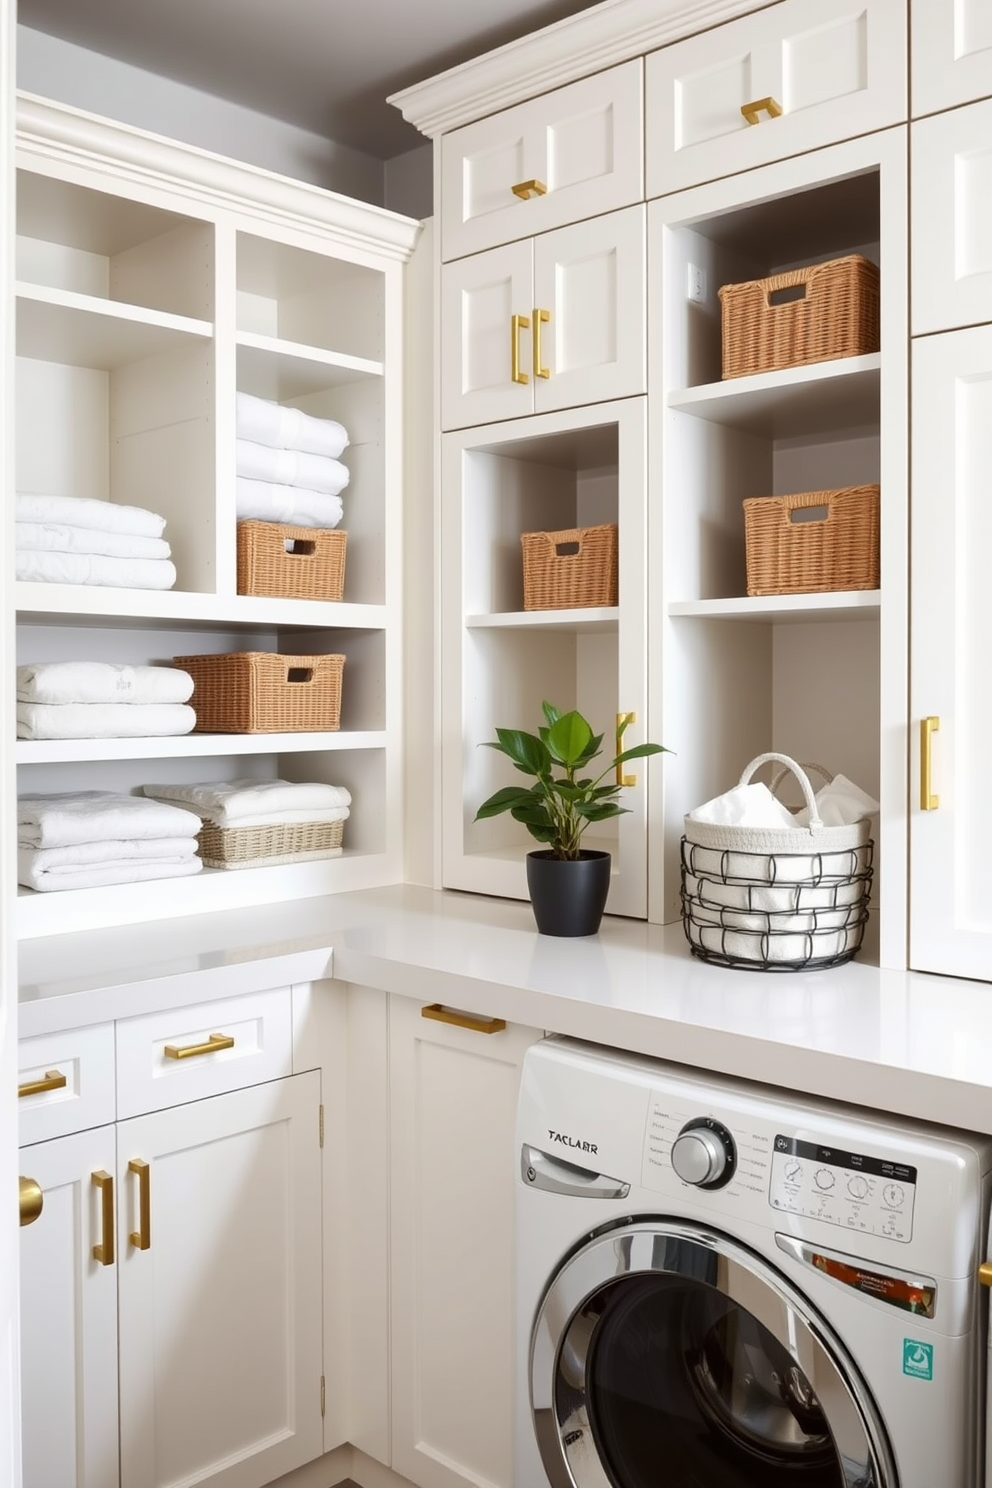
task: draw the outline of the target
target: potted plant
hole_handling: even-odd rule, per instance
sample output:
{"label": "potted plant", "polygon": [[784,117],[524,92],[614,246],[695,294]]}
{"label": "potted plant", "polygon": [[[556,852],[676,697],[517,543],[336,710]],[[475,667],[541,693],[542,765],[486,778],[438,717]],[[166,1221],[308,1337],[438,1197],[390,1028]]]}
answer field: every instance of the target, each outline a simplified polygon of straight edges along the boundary
{"label": "potted plant", "polygon": [[[535,735],[520,730],[496,728],[497,739],[485,744],[508,757],[519,771],[533,778],[531,786],[504,786],[481,804],[476,814],[476,821],[508,812],[545,848],[528,852],[526,865],[528,887],[539,932],[550,935],[573,936],[594,934],[598,930],[609,890],[611,861],[609,852],[581,848],[582,836],[589,826],[627,812],[618,800],[622,790],[619,767],[628,761],[666,751],[663,746],[647,742],[617,753],[597,776],[588,772],[592,761],[600,756],[603,734],[594,735],[590,724],[576,709],[564,713],[546,701],[542,705],[546,722]],[[629,719],[624,716],[617,726],[618,748]]]}

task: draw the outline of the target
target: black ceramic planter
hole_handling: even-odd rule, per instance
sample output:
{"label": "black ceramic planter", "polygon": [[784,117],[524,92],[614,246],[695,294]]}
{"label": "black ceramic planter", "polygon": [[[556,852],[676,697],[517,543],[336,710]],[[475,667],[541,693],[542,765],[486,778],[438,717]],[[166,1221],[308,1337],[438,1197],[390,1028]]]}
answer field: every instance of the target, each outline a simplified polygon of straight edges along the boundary
{"label": "black ceramic planter", "polygon": [[593,935],[598,931],[610,888],[611,856],[607,851],[583,850],[577,860],[559,860],[548,850],[538,850],[527,853],[526,865],[528,886],[538,931],[549,936],[572,937]]}

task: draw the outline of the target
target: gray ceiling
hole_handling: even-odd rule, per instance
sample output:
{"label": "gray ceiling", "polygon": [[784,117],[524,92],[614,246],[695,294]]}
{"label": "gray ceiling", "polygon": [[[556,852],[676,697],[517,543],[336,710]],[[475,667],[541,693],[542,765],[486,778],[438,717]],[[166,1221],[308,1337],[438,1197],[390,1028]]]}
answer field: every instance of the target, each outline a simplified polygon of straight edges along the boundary
{"label": "gray ceiling", "polygon": [[22,24],[287,121],[385,159],[415,147],[422,138],[385,100],[388,94],[506,42],[589,7],[593,0],[19,0],[18,19]]}

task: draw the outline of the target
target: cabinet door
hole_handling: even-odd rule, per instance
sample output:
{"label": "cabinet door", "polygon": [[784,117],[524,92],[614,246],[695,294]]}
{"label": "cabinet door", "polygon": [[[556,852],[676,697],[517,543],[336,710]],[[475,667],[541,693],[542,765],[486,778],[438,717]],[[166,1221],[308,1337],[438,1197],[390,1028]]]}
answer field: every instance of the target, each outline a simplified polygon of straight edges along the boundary
{"label": "cabinet door", "polygon": [[638,58],[478,121],[443,136],[441,143],[441,259],[446,261],[630,204],[642,198],[642,62]]}
{"label": "cabinet door", "polygon": [[533,307],[533,250],[529,240],[502,248],[441,268],[441,415],[443,428],[456,428],[526,415],[533,409],[533,390],[530,318]]}
{"label": "cabinet door", "polygon": [[912,330],[915,335],[992,320],[992,99],[914,123],[911,136],[912,188],[911,196]]}
{"label": "cabinet door", "polygon": [[[980,327],[917,341],[913,347],[913,425],[911,705],[912,740],[919,781],[911,796],[910,963],[914,969],[992,980],[992,865],[987,842],[988,742],[992,729],[992,695],[988,683],[988,638],[992,631],[992,592],[988,576],[988,554],[992,547],[992,507],[988,492],[988,473],[992,465],[992,327]],[[939,721],[931,740],[932,768],[926,769],[922,724],[927,718]]]}
{"label": "cabinet door", "polygon": [[911,0],[912,56],[912,112],[915,117],[992,95],[992,8],[986,0],[922,0]]}
{"label": "cabinet door", "polygon": [[[37,1180],[44,1194],[41,1216],[20,1232],[20,1303],[23,1488],[117,1488],[119,1478],[117,1375],[117,1266],[108,1246],[114,1240],[113,1179],[116,1163],[113,1125],[21,1148],[21,1172]],[[105,1227],[104,1192],[110,1207],[109,1231]],[[106,1189],[93,1180],[98,1173],[111,1186]]]}
{"label": "cabinet door", "polygon": [[904,0],[845,0],[826,8],[820,0],[789,0],[651,54],[646,65],[647,196],[653,197],[886,127],[907,118],[906,25]]}
{"label": "cabinet door", "polygon": [[534,305],[531,332],[535,411],[541,412],[645,392],[646,331],[645,326],[645,208],[640,205],[546,234],[535,241]]}
{"label": "cabinet door", "polygon": [[526,1048],[541,1036],[537,1031],[513,1025],[488,1034],[489,1020],[470,1015],[464,1028],[424,1018],[420,1003],[397,995],[390,1004],[393,1339],[393,1468],[422,1488],[512,1488],[512,1464],[514,1124],[520,1065]]}
{"label": "cabinet door", "polygon": [[163,1488],[167,1483],[208,1481],[217,1488],[259,1488],[322,1452],[321,1393],[321,1191],[319,1133],[320,1077],[313,1072],[138,1117],[119,1125],[120,1387],[122,1488]]}

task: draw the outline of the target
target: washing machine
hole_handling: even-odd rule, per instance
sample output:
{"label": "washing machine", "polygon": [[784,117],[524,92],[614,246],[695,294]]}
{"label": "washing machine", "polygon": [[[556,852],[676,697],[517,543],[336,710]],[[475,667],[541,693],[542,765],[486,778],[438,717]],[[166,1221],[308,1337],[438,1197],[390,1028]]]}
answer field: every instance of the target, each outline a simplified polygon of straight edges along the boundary
{"label": "washing machine", "polygon": [[517,1124],[515,1488],[984,1488],[985,1291],[976,1278],[988,1219],[992,1140],[609,1051],[552,1037],[529,1049],[523,1066]]}

